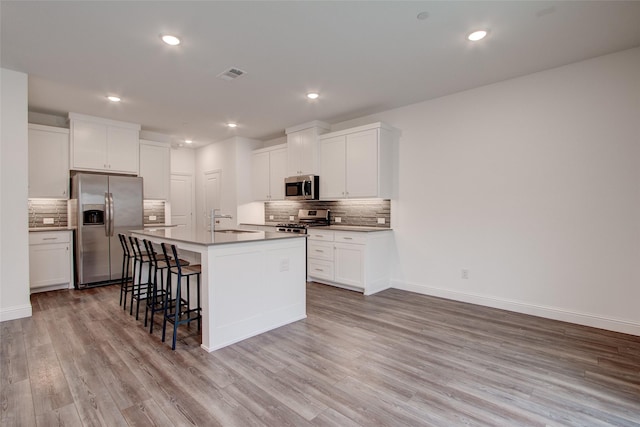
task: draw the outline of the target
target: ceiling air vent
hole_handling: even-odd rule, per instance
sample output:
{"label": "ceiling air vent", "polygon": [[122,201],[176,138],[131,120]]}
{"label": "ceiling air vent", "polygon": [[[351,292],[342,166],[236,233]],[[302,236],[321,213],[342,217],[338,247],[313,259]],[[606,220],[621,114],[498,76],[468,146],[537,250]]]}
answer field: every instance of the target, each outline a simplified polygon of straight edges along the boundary
{"label": "ceiling air vent", "polygon": [[236,79],[237,78],[247,73],[237,68],[228,68],[230,69],[226,70],[218,75],[217,76],[217,77],[227,81]]}

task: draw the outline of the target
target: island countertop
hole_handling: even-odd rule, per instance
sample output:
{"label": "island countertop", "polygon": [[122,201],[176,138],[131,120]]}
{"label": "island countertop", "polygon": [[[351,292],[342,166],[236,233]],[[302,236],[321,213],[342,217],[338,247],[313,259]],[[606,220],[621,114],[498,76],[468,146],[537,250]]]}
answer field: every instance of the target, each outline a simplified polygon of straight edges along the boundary
{"label": "island countertop", "polygon": [[140,230],[131,230],[130,232],[139,235],[143,235],[182,242],[207,246],[247,242],[254,242],[304,237],[306,236],[294,233],[285,233],[269,232],[250,230],[221,230],[213,232],[208,231],[200,232],[189,232],[180,227],[166,228],[159,227],[157,228],[147,228]]}

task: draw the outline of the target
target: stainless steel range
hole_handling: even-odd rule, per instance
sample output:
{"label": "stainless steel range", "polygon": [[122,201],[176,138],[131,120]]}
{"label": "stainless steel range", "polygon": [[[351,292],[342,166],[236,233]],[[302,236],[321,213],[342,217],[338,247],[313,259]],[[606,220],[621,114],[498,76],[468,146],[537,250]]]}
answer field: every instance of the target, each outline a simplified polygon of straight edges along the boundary
{"label": "stainless steel range", "polygon": [[307,228],[317,226],[328,226],[330,219],[330,211],[325,209],[317,209],[313,210],[305,209],[299,209],[298,214],[298,222],[294,223],[283,223],[276,226],[278,232],[286,232],[303,234],[307,234]]}

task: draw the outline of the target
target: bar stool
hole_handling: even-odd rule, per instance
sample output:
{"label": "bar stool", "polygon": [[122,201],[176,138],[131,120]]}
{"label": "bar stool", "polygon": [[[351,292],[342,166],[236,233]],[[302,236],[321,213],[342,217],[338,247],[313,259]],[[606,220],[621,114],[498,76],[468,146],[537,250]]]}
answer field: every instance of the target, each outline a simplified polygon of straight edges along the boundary
{"label": "bar stool", "polygon": [[[167,271],[167,277],[166,286],[164,278],[165,272],[171,266],[176,266],[176,260],[169,258],[162,260],[158,258],[151,241],[144,239],[143,242],[146,250],[146,254],[150,261],[150,269],[149,274],[151,285],[150,297],[146,299],[145,320],[145,328],[147,325],[149,310],[151,313],[150,328],[149,333],[153,334],[154,319],[155,313],[164,311],[165,298],[171,299],[171,274]],[[178,258],[177,261],[181,266],[188,266],[189,262]],[[160,273],[160,283],[158,283],[158,273]]]}
{"label": "bar stool", "polygon": [[[162,342],[165,342],[166,328],[167,321],[173,323],[173,329],[172,350],[175,350],[177,338],[177,334],[178,326],[182,324],[188,324],[193,321],[197,321],[199,331],[201,328],[201,305],[200,288],[201,266],[197,265],[182,266],[177,262],[175,266],[171,266],[169,270],[170,274],[177,274],[175,299],[170,300],[168,292],[165,296]],[[197,298],[196,305],[192,308],[190,297],[190,280],[191,276],[196,276],[196,290]],[[174,259],[179,259],[175,245],[170,245]],[[184,283],[183,278],[186,278],[186,300],[183,296],[184,292],[182,288]],[[165,257],[168,256],[166,243],[161,244]]]}
{"label": "bar stool", "polygon": [[123,234],[119,233],[118,235],[123,251],[123,255],[122,272],[120,286],[120,306],[124,303],[123,310],[126,310],[127,296],[129,292],[133,292],[134,285],[132,276],[130,275],[131,269],[131,260],[134,258],[127,242],[127,237]]}
{"label": "bar stool", "polygon": [[[139,317],[140,302],[147,299],[149,297],[151,285],[151,278],[149,274],[147,276],[146,282],[142,282],[143,278],[142,275],[143,267],[145,263],[149,264],[149,273],[150,273],[150,261],[146,254],[143,254],[140,249],[138,237],[129,236],[130,246],[134,256],[133,273],[133,289],[131,299],[130,315],[133,315],[133,301],[136,300],[136,321]],[[136,270],[137,272],[137,282],[136,279]]]}

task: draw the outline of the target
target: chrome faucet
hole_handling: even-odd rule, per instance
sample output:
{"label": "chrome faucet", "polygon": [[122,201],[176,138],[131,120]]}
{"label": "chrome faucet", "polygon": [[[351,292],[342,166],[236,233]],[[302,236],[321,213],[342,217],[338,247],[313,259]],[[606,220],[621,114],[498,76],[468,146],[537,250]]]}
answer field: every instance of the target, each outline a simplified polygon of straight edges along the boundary
{"label": "chrome faucet", "polygon": [[216,219],[224,218],[225,219],[232,219],[233,217],[232,215],[224,214],[216,214],[216,211],[220,211],[220,209],[213,209],[211,210],[210,219],[210,231],[213,232],[215,231],[215,227]]}

